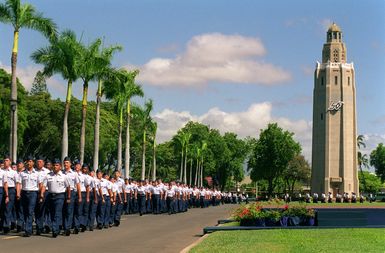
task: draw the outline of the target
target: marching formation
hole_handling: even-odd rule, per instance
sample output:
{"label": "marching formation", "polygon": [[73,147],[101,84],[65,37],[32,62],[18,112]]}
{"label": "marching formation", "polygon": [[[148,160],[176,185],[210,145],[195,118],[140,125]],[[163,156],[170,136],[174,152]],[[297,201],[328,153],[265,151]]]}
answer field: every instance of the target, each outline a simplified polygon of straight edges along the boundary
{"label": "marching formation", "polygon": [[186,212],[189,208],[196,207],[206,208],[210,205],[214,206],[226,203],[235,203],[241,199],[236,194],[226,193],[201,187],[191,187],[183,183],[175,182],[164,183],[159,179],[155,181],[126,179],[121,178],[120,172],[115,170],[111,177],[99,170],[95,172],[86,164],[81,165],[78,161],[71,162],[70,158],[65,158],[63,162],[57,159],[52,162],[41,157],[36,159],[36,167],[34,157],[28,157],[26,161],[18,160],[16,164],[11,164],[10,156],[5,156],[3,161],[0,161],[0,209],[0,227],[5,235],[15,228],[17,233],[24,232],[23,237],[30,237],[33,232],[33,223],[35,223],[35,234],[50,233],[55,238],[63,231],[64,235],[76,234],[88,230],[92,232],[94,228],[103,229],[120,225],[121,215],[139,213],[140,216],[150,213],[154,214]]}

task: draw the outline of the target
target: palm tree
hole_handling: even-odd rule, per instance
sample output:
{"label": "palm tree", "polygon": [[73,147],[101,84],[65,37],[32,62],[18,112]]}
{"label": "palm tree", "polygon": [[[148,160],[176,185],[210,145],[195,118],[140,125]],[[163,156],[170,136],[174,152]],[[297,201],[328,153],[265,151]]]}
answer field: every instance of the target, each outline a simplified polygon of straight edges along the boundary
{"label": "palm tree", "polygon": [[32,5],[28,4],[21,4],[19,0],[6,0],[5,3],[0,3],[0,22],[12,25],[14,29],[13,46],[11,58],[11,70],[12,74],[11,83],[11,95],[10,99],[11,117],[10,146],[10,150],[12,161],[16,161],[17,155],[17,128],[18,124],[17,111],[17,90],[16,71],[18,51],[18,47],[19,33],[22,27],[38,31],[47,37],[53,38],[56,37],[56,24],[51,19],[43,17],[42,13],[36,11]]}
{"label": "palm tree", "polygon": [[198,175],[201,173],[199,172],[200,166],[200,160],[201,152],[201,148],[197,146],[195,146],[195,153],[194,153],[196,160],[195,178],[194,182],[194,186],[197,186],[198,182]]}
{"label": "palm tree", "polygon": [[[125,178],[129,178],[130,160],[130,132],[131,110],[131,101],[132,97],[137,96],[143,96],[144,94],[141,86],[135,83],[135,79],[139,72],[140,71],[136,70],[129,72],[124,69],[120,69],[116,74],[116,78],[112,78],[104,83],[104,87],[106,94],[106,98],[113,98],[119,94],[122,96],[123,102],[122,106],[125,107],[126,119],[126,126],[125,161]],[[118,165],[121,165],[121,153],[122,147],[119,147],[119,143],[118,145],[118,159]],[[120,124],[122,127],[123,123],[123,115],[120,115],[122,120]],[[118,167],[119,169],[122,167]]]}
{"label": "palm tree", "polygon": [[147,139],[146,141],[147,135],[147,131],[149,131],[149,129],[151,122],[151,118],[150,114],[153,108],[153,102],[151,99],[146,102],[145,103],[144,107],[142,110],[138,110],[138,119],[139,119],[141,123],[141,127],[143,131],[142,134],[142,163],[141,180],[144,180],[145,176],[145,170],[146,172],[145,163],[146,147]]}
{"label": "palm tree", "polygon": [[179,181],[182,181],[183,174],[184,162],[184,155],[185,143],[185,139],[183,135],[183,131],[182,133],[176,136],[176,140],[180,143],[181,147],[181,155],[180,168],[180,172]]}
{"label": "palm tree", "polygon": [[62,161],[68,154],[68,117],[72,94],[72,83],[76,81],[78,77],[76,69],[76,62],[79,58],[78,49],[79,44],[77,40],[74,32],[70,30],[63,31],[58,38],[54,40],[51,40],[51,44],[47,47],[39,49],[32,54],[31,58],[37,63],[44,65],[43,73],[47,76],[51,76],[54,74],[60,74],[67,82],[67,91],[63,121],[62,148],[62,155],[61,153]]}
{"label": "palm tree", "polygon": [[96,76],[98,80],[98,86],[96,96],[96,114],[95,118],[94,137],[94,148],[93,163],[93,167],[96,171],[98,169],[99,155],[99,147],[100,125],[100,109],[101,99],[103,94],[102,89],[103,84],[103,80],[107,80],[113,76],[116,71],[110,67],[113,55],[117,51],[119,51],[123,48],[120,46],[110,46],[112,47],[104,48],[99,54],[99,61],[95,62],[99,65],[97,68],[99,70]]}
{"label": "palm tree", "polygon": [[203,170],[204,158],[205,152],[207,149],[207,142],[205,141],[202,142],[201,153],[201,160],[200,177],[200,185],[202,188],[203,184]]}
{"label": "palm tree", "polygon": [[188,150],[189,142],[191,138],[192,134],[189,132],[184,132],[183,136],[185,145],[185,150],[184,167],[184,172],[183,182],[186,183],[187,183],[187,164]]}
{"label": "palm tree", "polygon": [[153,136],[153,165],[152,180],[155,181],[156,179],[156,138],[157,128],[157,124],[156,122],[152,122],[151,127],[152,132]]}
{"label": "palm tree", "polygon": [[83,81],[82,113],[81,132],[80,137],[80,163],[83,163],[84,159],[85,139],[86,118],[87,108],[88,86],[90,81],[94,80],[97,76],[99,69],[99,64],[100,60],[101,60],[99,56],[100,52],[100,48],[102,43],[101,39],[97,39],[88,46],[83,46],[82,44],[79,48],[80,54],[80,59],[77,67],[79,76]]}
{"label": "palm tree", "polygon": [[361,150],[360,152],[361,147],[366,148],[366,145],[364,141],[365,137],[362,135],[358,135],[357,138],[357,146],[359,150],[357,153],[357,156],[358,164],[362,178],[365,191],[366,189],[366,184],[365,177],[363,171],[363,167],[366,168],[370,167],[369,166],[369,160],[367,154],[362,154]]}

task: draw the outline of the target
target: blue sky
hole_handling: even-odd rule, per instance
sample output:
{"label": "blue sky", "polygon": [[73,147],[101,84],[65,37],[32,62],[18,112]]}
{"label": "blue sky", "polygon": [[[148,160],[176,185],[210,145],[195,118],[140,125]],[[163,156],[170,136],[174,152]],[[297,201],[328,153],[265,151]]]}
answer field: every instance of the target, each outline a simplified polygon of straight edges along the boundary
{"label": "blue sky", "polygon": [[[347,50],[348,62],[354,62],[356,73],[358,132],[366,135],[368,144],[367,153],[385,138],[385,25],[385,1],[240,1],[196,0],[192,1],[168,0],[159,1],[87,0],[78,1],[72,0],[30,0],[34,6],[56,22],[60,29],[72,28],[87,43],[98,37],[105,37],[105,45],[120,44],[125,49],[114,58],[114,66],[142,69],[138,81],[143,85],[147,98],[154,98],[155,105],[153,115],[160,125],[159,140],[165,141],[188,120],[197,120],[221,130],[237,132],[240,136],[255,135],[269,122],[276,121],[285,128],[295,132],[297,138],[303,145],[305,155],[310,159],[312,107],[313,73],[316,61],[321,61],[321,53],[328,25],[334,21],[342,28]],[[19,65],[19,75],[28,88],[35,73],[41,66],[36,65],[28,58],[32,52],[47,43],[44,37],[33,31],[22,30],[20,36]],[[1,24],[0,62],[3,67],[9,66],[12,41],[12,29]],[[48,80],[49,88],[54,97],[64,98],[66,83],[57,76]],[[81,97],[81,82],[75,89],[75,96]]]}

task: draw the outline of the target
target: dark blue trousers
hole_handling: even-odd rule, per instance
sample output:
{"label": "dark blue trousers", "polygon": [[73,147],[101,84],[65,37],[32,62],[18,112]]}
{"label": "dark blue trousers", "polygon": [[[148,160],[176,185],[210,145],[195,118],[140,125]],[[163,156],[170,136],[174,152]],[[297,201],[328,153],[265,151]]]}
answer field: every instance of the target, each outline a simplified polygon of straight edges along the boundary
{"label": "dark blue trousers", "polygon": [[123,209],[123,205],[122,200],[121,202],[119,198],[117,198],[116,204],[116,208],[114,214],[113,222],[120,222],[121,216]]}
{"label": "dark blue trousers", "polygon": [[92,192],[90,195],[89,210],[89,212],[87,216],[87,226],[92,229],[94,225],[95,221],[96,213],[98,205],[99,204],[95,204],[95,197]]}
{"label": "dark blue trousers", "polygon": [[32,234],[32,226],[34,214],[35,207],[37,202],[38,195],[38,191],[22,191],[21,194],[21,200],[24,218],[23,217],[24,223],[24,227],[25,233],[30,234]]}
{"label": "dark blue trousers", "polygon": [[12,220],[13,211],[16,198],[16,190],[14,187],[10,187],[9,189],[8,187],[8,192],[9,200],[8,204],[5,205],[4,214],[3,228],[10,228]]}
{"label": "dark blue trousers", "polygon": [[111,196],[107,195],[103,198],[105,198],[105,212],[103,224],[104,226],[108,226],[109,224],[110,217],[111,211],[111,202],[110,197]]}
{"label": "dark blue trousers", "polygon": [[88,203],[86,203],[86,192],[81,192],[82,202],[79,203],[78,198],[78,193],[76,193],[76,199],[74,205],[74,228],[80,229],[80,226],[85,226],[86,224],[86,214],[88,214]]}
{"label": "dark blue trousers", "polygon": [[154,194],[153,196],[152,194],[153,213],[155,214],[159,214],[161,209],[160,206],[160,195],[158,194]]}
{"label": "dark blue trousers", "polygon": [[63,223],[62,219],[63,215],[63,209],[65,198],[65,193],[61,193],[57,194],[49,193],[49,207],[51,220],[52,226],[52,232],[57,234],[60,232],[60,228],[59,228]]}
{"label": "dark blue trousers", "polygon": [[64,206],[64,210],[63,214],[64,220],[63,226],[65,230],[67,230],[71,229],[73,223],[74,211],[74,204],[76,199],[77,199],[76,195],[77,193],[73,191],[71,191],[71,196],[70,203],[67,203],[67,201],[65,201]]}
{"label": "dark blue trousers", "polygon": [[48,206],[49,201],[48,198],[48,191],[46,191],[44,195],[44,197],[43,202],[40,203],[38,198],[37,197],[37,202],[35,206],[35,215],[36,229],[38,230],[42,230],[44,226],[45,216],[46,211],[49,210],[50,210]]}
{"label": "dark blue trousers", "polygon": [[23,209],[21,197],[18,201],[17,199],[15,205],[16,219],[17,227],[23,228],[24,226],[24,220]]}
{"label": "dark blue trousers", "polygon": [[146,199],[145,195],[138,195],[138,210],[140,214],[145,214],[146,212]]}
{"label": "dark blue trousers", "polygon": [[98,225],[102,225],[104,224],[104,220],[106,209],[106,205],[107,204],[103,203],[102,198],[101,196],[98,196],[98,200],[96,216]]}

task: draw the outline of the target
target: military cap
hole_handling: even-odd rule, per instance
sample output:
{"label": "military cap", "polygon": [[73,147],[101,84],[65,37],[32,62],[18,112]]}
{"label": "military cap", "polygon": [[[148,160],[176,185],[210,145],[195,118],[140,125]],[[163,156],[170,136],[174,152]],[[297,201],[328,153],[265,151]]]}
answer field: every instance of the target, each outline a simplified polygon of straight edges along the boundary
{"label": "military cap", "polygon": [[11,160],[11,158],[9,154],[7,154],[4,156],[4,160],[7,159]]}
{"label": "military cap", "polygon": [[30,156],[27,156],[26,161],[30,161],[30,160],[34,161],[35,160],[33,156],[32,155],[28,155]]}
{"label": "military cap", "polygon": [[21,158],[17,159],[17,164],[24,163],[23,159],[19,159]]}
{"label": "military cap", "polygon": [[36,159],[37,160],[43,160],[44,162],[45,158],[41,155],[38,155]]}
{"label": "military cap", "polygon": [[84,163],[82,166],[82,168],[89,168],[88,164]]}
{"label": "military cap", "polygon": [[65,157],[63,161],[63,162],[67,161],[71,162],[71,159],[69,157]]}
{"label": "military cap", "polygon": [[61,164],[61,163],[60,159],[56,158],[53,160],[53,164]]}

